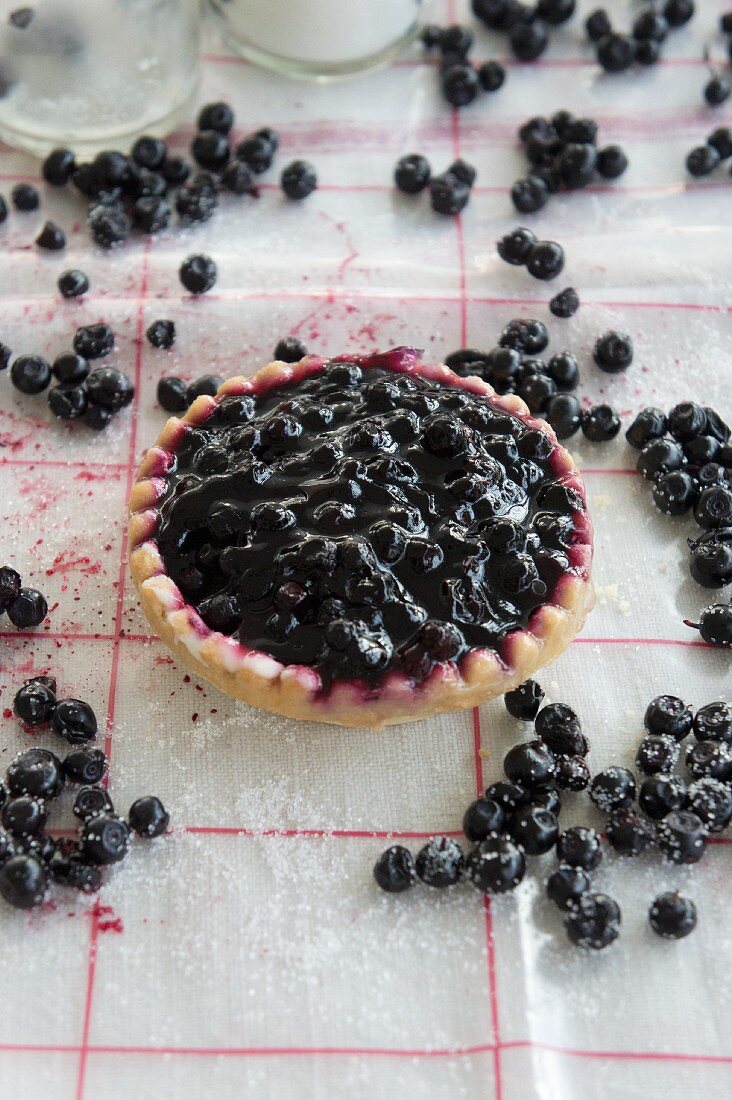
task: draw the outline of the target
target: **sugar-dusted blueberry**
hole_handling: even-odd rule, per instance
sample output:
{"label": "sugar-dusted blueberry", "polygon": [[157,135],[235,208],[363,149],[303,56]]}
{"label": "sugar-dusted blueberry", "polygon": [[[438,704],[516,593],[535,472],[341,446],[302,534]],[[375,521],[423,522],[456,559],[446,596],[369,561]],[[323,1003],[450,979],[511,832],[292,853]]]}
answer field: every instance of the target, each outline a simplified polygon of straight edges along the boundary
{"label": "sugar-dusted blueberry", "polygon": [[461,212],[467,204],[470,197],[470,187],[449,172],[436,176],[432,176],[429,182],[431,208],[436,212],[445,215],[455,215]]}
{"label": "sugar-dusted blueberry", "polygon": [[92,785],[101,782],[107,771],[108,762],[105,753],[100,749],[92,748],[87,745],[82,745],[67,753],[63,761],[63,767],[66,777],[70,783]]}
{"label": "sugar-dusted blueberry", "polygon": [[406,847],[399,845],[393,845],[381,854],[375,864],[373,870],[374,878],[378,886],[387,893],[402,893],[411,887],[415,881],[416,875],[413,857]]}
{"label": "sugar-dusted blueberry", "polygon": [[511,838],[493,834],[480,842],[468,856],[466,862],[466,874],[471,883],[480,891],[489,895],[505,893],[516,888],[524,877],[526,864],[523,849]]}
{"label": "sugar-dusted blueberry", "polygon": [[535,278],[543,281],[552,280],[560,274],[564,266],[564,251],[561,245],[554,241],[538,241],[532,248],[526,263],[527,271]]}
{"label": "sugar-dusted blueberry", "polygon": [[533,795],[524,787],[518,783],[507,780],[499,780],[488,787],[485,792],[485,797],[497,802],[508,816],[520,806],[529,804]]}
{"label": "sugar-dusted blueberry", "polygon": [[645,444],[642,448],[636,467],[645,479],[653,481],[673,471],[682,469],[686,463],[686,459],[682,447],[672,439],[666,438],[656,438]]}
{"label": "sugar-dusted blueberry", "polygon": [[636,762],[641,771],[647,775],[653,775],[660,772],[669,772],[675,767],[679,754],[679,746],[675,738],[667,734],[648,734],[643,738],[636,754]]}
{"label": "sugar-dusted blueberry", "polygon": [[660,820],[670,813],[684,808],[686,802],[687,792],[686,785],[681,777],[673,774],[658,773],[650,776],[643,781],[640,788],[638,798],[639,806],[647,816],[654,820]]}
{"label": "sugar-dusted blueberry", "polygon": [[714,146],[705,144],[693,148],[688,154],[685,162],[686,168],[690,175],[696,178],[706,177],[711,174],[720,163],[721,159],[718,149]]}
{"label": "sugar-dusted blueberry", "polygon": [[215,284],[217,276],[217,267],[213,260],[205,254],[194,254],[185,259],[179,268],[179,277],[182,284],[190,293],[198,295],[209,291]]}
{"label": "sugar-dusted blueberry", "polygon": [[61,763],[58,757],[49,750],[38,747],[32,747],[18,753],[9,764],[6,777],[9,790],[14,795],[29,795],[43,799],[53,799],[59,795],[64,786],[65,779]]}
{"label": "sugar-dusted blueberry", "polygon": [[87,389],[82,385],[58,385],[50,389],[48,393],[48,404],[53,415],[58,419],[64,421],[71,421],[79,419],[83,416],[88,404]]}
{"label": "sugar-dusted blueberry", "polygon": [[582,868],[561,864],[547,879],[546,888],[547,897],[561,910],[570,911],[590,888],[590,878]]}
{"label": "sugar-dusted blueberry", "polygon": [[697,910],[693,901],[677,892],[667,892],[657,896],[650,907],[648,916],[650,925],[656,934],[665,939],[681,939],[687,936],[695,929],[697,922]]}
{"label": "sugar-dusted blueberry", "polygon": [[732,745],[732,705],[723,701],[718,701],[703,706],[697,711],[693,721],[693,729],[694,735],[699,741],[710,740],[724,742]]}
{"label": "sugar-dusted blueberry", "polygon": [[684,620],[685,625],[698,630],[702,639],[708,644],[716,647],[725,648],[732,646],[732,604],[712,604],[702,610],[697,624],[690,620]]}
{"label": "sugar-dusted blueberry", "polygon": [[20,795],[7,799],[0,812],[0,819],[4,828],[12,835],[17,837],[34,836],[42,832],[45,826],[47,817],[44,799],[31,795]]}
{"label": "sugar-dusted blueberry", "polygon": [[708,834],[700,818],[693,811],[679,810],[667,814],[660,822],[657,829],[657,838],[660,851],[667,859],[675,863],[690,864],[698,862],[702,857],[707,846]]}
{"label": "sugar-dusted blueberry", "polygon": [[537,739],[529,742],[517,744],[505,756],[503,764],[505,773],[509,780],[516,782],[529,790],[543,787],[549,785],[553,779],[555,767],[553,755],[543,741]]}
{"label": "sugar-dusted blueberry", "polygon": [[613,374],[623,372],[630,366],[633,358],[633,344],[629,335],[615,331],[609,331],[597,339],[593,351],[593,356],[596,364],[603,372]]}
{"label": "sugar-dusted blueberry", "polygon": [[703,489],[694,505],[694,518],[698,525],[708,530],[732,526],[732,486],[721,484],[716,484]]}
{"label": "sugar-dusted blueberry", "polygon": [[570,941],[577,946],[589,950],[600,950],[606,948],[618,938],[620,932],[621,916],[620,908],[615,900],[604,894],[583,893],[569,911],[565,921],[565,928]]}
{"label": "sugar-dusted blueberry", "polygon": [[99,865],[113,864],[122,860],[128,852],[130,831],[127,824],[120,818],[108,812],[103,812],[92,817],[85,821],[81,835],[81,848],[83,855],[93,863]]}
{"label": "sugar-dusted blueberry", "polygon": [[88,292],[90,284],[87,275],[79,269],[69,269],[61,274],[57,281],[57,285],[60,292],[63,297],[68,299],[81,296]]}
{"label": "sugar-dusted blueberry", "polygon": [[545,181],[537,176],[531,175],[518,180],[512,185],[510,195],[514,206],[517,211],[524,214],[536,213],[546,205],[549,195],[549,190]]}
{"label": "sugar-dusted blueberry", "polygon": [[499,802],[487,797],[480,797],[472,803],[465,812],[462,823],[463,831],[468,840],[475,843],[479,842],[487,838],[490,834],[503,832],[506,822],[506,812]]}
{"label": "sugar-dusted blueberry", "polygon": [[489,59],[482,63],[478,68],[477,73],[480,84],[484,91],[491,93],[497,91],[503,86],[506,76],[506,72],[504,67],[500,62]]}
{"label": "sugar-dusted blueberry", "polygon": [[41,592],[29,587],[21,587],[17,595],[6,609],[8,617],[13,625],[20,630],[33,628],[40,625],[46,617],[48,610],[47,600]]}
{"label": "sugar-dusted blueberry", "polygon": [[559,835],[557,842],[557,853],[561,862],[588,870],[592,870],[598,866],[602,859],[602,848],[599,834],[592,828],[580,826],[575,826],[566,830]]}
{"label": "sugar-dusted blueberry", "polygon": [[529,805],[518,809],[508,821],[508,830],[511,835],[522,847],[527,855],[539,855],[548,852],[555,846],[559,831],[557,815],[549,809],[536,805]]}
{"label": "sugar-dusted blueberry", "polygon": [[311,194],[317,187],[317,176],[313,165],[304,160],[295,160],[285,167],[281,173],[280,182],[282,190],[287,198],[294,200],[302,200]]}
{"label": "sugar-dusted blueberry", "polygon": [[114,808],[108,792],[103,787],[88,786],[80,789],[77,794],[73,806],[73,813],[79,820],[86,821],[99,814],[114,814]]}
{"label": "sugar-dusted blueberry", "polygon": [[579,308],[580,302],[578,292],[572,287],[567,287],[552,298],[549,303],[549,307],[550,311],[553,315],[563,319],[567,319],[575,314]]}
{"label": "sugar-dusted blueberry", "polygon": [[660,476],[653,486],[652,493],[654,503],[658,509],[666,515],[675,516],[681,515],[689,511],[698,495],[697,483],[686,470],[673,470]]}
{"label": "sugar-dusted blueberry", "polygon": [[114,332],[107,323],[98,323],[79,327],[76,331],[73,340],[74,351],[88,360],[92,360],[105,357],[113,350],[115,339]]}
{"label": "sugar-dusted blueberry", "polygon": [[590,797],[593,802],[601,811],[609,813],[621,807],[629,805],[635,799],[636,789],[635,777],[628,769],[617,766],[612,766],[594,776],[590,789]]}
{"label": "sugar-dusted blueberry", "polygon": [[35,241],[37,247],[49,251],[60,251],[66,247],[66,236],[63,230],[54,222],[49,220],[43,226]]}
{"label": "sugar-dusted blueberry", "polygon": [[589,786],[591,775],[587,762],[581,755],[574,756],[562,756],[557,758],[556,765],[555,780],[559,788],[563,790],[578,791],[585,790]]}
{"label": "sugar-dusted blueberry", "polygon": [[128,821],[131,828],[139,835],[146,838],[154,838],[162,835],[169,826],[170,817],[159,798],[149,795],[137,799],[131,806],[128,815]]}
{"label": "sugar-dusted blueberry", "polygon": [[166,411],[173,413],[184,412],[188,407],[188,386],[184,380],[175,376],[163,376],[158,381],[156,393],[158,404]]}
{"label": "sugar-dusted blueberry", "polygon": [[83,415],[82,419],[85,426],[95,431],[102,431],[106,428],[114,414],[108,409],[102,406],[88,405]]}
{"label": "sugar-dusted blueberry", "polygon": [[677,742],[683,740],[691,731],[693,720],[693,711],[681,698],[668,695],[659,695],[648,704],[644,717],[645,728],[652,734],[665,734],[673,737]]}
{"label": "sugar-dusted blueberry", "polygon": [[261,130],[246,136],[236,147],[236,157],[245,162],[255,173],[260,174],[265,171],[271,166],[276,150],[276,142],[272,140],[274,132]]}
{"label": "sugar-dusted blueberry", "polygon": [[256,193],[251,168],[237,157],[229,161],[223,170],[221,177],[222,186],[228,191],[238,196]]}
{"label": "sugar-dusted blueberry", "polygon": [[536,237],[531,230],[525,227],[516,227],[498,240],[496,246],[499,257],[507,263],[516,266],[521,266],[526,263],[531,249],[536,242]]}
{"label": "sugar-dusted blueberry", "polygon": [[57,356],[52,365],[52,373],[58,382],[65,385],[78,385],[86,380],[90,370],[88,361],[82,356],[72,352],[66,352]]}
{"label": "sugar-dusted blueberry", "polygon": [[709,740],[700,740],[693,743],[688,749],[685,759],[686,766],[692,777],[696,779],[708,777],[728,782],[732,779],[732,746],[723,741]]}
{"label": "sugar-dusted blueberry", "polygon": [[443,68],[441,75],[441,86],[444,97],[454,107],[461,108],[473,102],[481,90],[481,84],[479,76],[474,67],[467,61],[456,61]]}
{"label": "sugar-dusted blueberry", "polygon": [[146,331],[146,337],[149,343],[154,347],[159,349],[166,350],[173,346],[175,339],[175,324],[172,320],[166,319],[157,319],[150,324]]}
{"label": "sugar-dusted blueberry", "polygon": [[608,842],[615,851],[622,855],[635,857],[641,854],[655,842],[655,829],[651,822],[642,814],[630,806],[625,806],[616,809],[611,813],[606,826],[606,834]]}
{"label": "sugar-dusted blueberry", "polygon": [[0,894],[7,903],[17,909],[28,909],[38,906],[43,901],[48,887],[48,872],[40,861],[34,855],[20,854],[11,857],[0,866]]}
{"label": "sugar-dusted blueberry", "polygon": [[36,680],[29,680],[17,691],[14,698],[13,709],[16,716],[28,726],[37,727],[48,723],[51,719],[56,706],[56,693],[47,685]]}
{"label": "sugar-dusted blueberry", "polygon": [[464,857],[460,845],[451,838],[440,836],[432,839],[418,852],[415,863],[417,876],[427,885],[438,888],[443,888],[455,885],[460,881],[464,867]]}
{"label": "sugar-dusted blueberry", "polygon": [[104,249],[111,249],[127,240],[131,231],[131,221],[123,209],[115,207],[97,206],[89,216],[89,228],[93,241]]}
{"label": "sugar-dusted blueberry", "polygon": [[127,376],[115,368],[107,367],[99,367],[91,372],[86,381],[86,390],[90,404],[103,407],[113,413],[128,405],[134,397],[134,386]]}
{"label": "sugar-dusted blueberry", "polygon": [[504,695],[504,701],[507,711],[514,717],[522,721],[534,721],[544,698],[544,692],[540,685],[535,680],[528,680]]}
{"label": "sugar-dusted blueberry", "polygon": [[29,183],[18,183],[13,188],[11,194],[11,200],[16,209],[21,212],[30,212],[36,210],[40,204],[40,197],[37,189]]}
{"label": "sugar-dusted blueberry", "polygon": [[20,593],[22,584],[22,579],[19,573],[7,565],[0,567],[0,612],[4,612]]}
{"label": "sugar-dusted blueberry", "polygon": [[649,407],[639,412],[626,432],[626,439],[630,445],[639,450],[652,441],[663,437],[667,429],[666,417],[662,410],[654,407]]}
{"label": "sugar-dusted blueberry", "polygon": [[725,830],[732,820],[732,788],[729,783],[710,776],[702,776],[689,786],[685,808],[696,814],[710,833],[717,833]]}
{"label": "sugar-dusted blueberry", "polygon": [[600,404],[583,411],[581,415],[581,428],[584,435],[589,441],[599,443],[608,442],[617,436],[621,427],[621,421],[619,416],[609,404]]}
{"label": "sugar-dusted blueberry", "polygon": [[98,729],[97,720],[93,710],[89,704],[77,699],[71,698],[58,701],[52,717],[52,725],[55,732],[73,745],[82,744],[92,740],[96,737]]}
{"label": "sugar-dusted blueberry", "polygon": [[15,388],[26,395],[37,395],[47,388],[51,380],[51,367],[46,359],[37,355],[24,355],[16,358],[12,363],[10,370],[10,379]]}

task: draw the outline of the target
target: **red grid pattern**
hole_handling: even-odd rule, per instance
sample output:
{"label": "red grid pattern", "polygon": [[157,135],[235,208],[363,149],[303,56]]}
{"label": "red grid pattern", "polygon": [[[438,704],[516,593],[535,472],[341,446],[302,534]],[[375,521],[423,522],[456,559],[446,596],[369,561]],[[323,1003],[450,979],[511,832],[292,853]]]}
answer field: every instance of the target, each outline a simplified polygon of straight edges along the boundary
{"label": "red grid pattern", "polygon": [[[347,1056],[423,1059],[492,1055],[496,1100],[502,1100],[501,1057],[502,1050],[532,1049],[567,1057],[583,1059],[731,1064],[732,1056],[675,1052],[574,1049],[530,1040],[501,1040],[495,946],[490,898],[484,898],[487,998],[491,1040],[483,1044],[437,1048],[321,1047],[225,1047],[101,1045],[89,1043],[93,1011],[99,931],[96,913],[91,913],[82,1034],[79,1044],[0,1044],[0,1051],[78,1054],[76,1100],[84,1100],[88,1058],[100,1055],[180,1055],[210,1057],[264,1057]],[[127,527],[121,535],[114,629],[112,633],[73,633],[0,631],[0,638],[11,640],[103,641],[113,643],[106,719],[105,752],[111,754],[122,641],[145,644],[158,641],[153,635],[126,633],[123,628]],[[434,834],[416,831],[337,829],[249,829],[242,827],[188,825],[182,831],[192,834],[222,836],[368,839],[379,838],[422,839]],[[127,494],[134,476],[137,446],[137,427],[143,352],[144,309],[147,296],[149,243],[142,256],[136,320],[135,387],[127,460],[123,463],[93,462],[95,468],[113,473],[125,470]],[[471,296],[467,294],[462,218],[455,218],[459,279],[457,295],[398,295],[402,300],[459,302],[461,343],[466,344],[468,304],[543,306],[544,299]],[[355,289],[336,292],[269,293],[262,291],[208,295],[210,300],[300,299],[313,301],[325,297],[376,298]],[[677,302],[597,301],[602,306],[732,313],[732,306]],[[574,644],[706,647],[701,641],[657,638],[580,638]],[[476,707],[472,715],[475,788],[478,795],[484,790],[480,712]],[[0,460],[0,465],[23,467],[75,468],[89,463],[17,458]],[[451,113],[451,142],[454,157],[461,156],[460,116],[457,111]],[[536,61],[538,67],[577,67],[595,63],[591,59]],[[633,469],[583,469],[585,475],[634,475]],[[324,184],[323,191],[389,190],[377,185],[361,187]],[[693,66],[703,64],[700,58],[667,58],[664,65]],[[207,54],[205,60],[217,64],[241,64],[241,58]],[[612,190],[652,191],[677,191],[685,185],[642,187]],[[506,193],[505,187],[477,186],[477,193]],[[0,179],[13,180],[33,178],[25,175],[3,174]],[[425,65],[425,61],[396,61],[397,66]],[[730,844],[732,839],[714,838],[713,843]],[[724,181],[709,181],[698,186],[717,186]],[[447,835],[460,836],[462,831],[452,830]],[[600,187],[588,190],[602,191],[611,189]],[[449,6],[454,19],[454,1]]]}

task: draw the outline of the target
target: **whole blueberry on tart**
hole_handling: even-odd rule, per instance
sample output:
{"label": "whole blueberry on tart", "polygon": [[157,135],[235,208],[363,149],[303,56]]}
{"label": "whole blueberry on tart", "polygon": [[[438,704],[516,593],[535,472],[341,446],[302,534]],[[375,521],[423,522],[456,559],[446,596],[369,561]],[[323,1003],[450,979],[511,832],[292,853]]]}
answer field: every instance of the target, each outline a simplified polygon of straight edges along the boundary
{"label": "whole blueberry on tart", "polygon": [[417,350],[399,348],[380,354],[325,359],[311,354],[294,364],[272,362],[251,378],[233,377],[212,397],[198,396],[182,419],[171,418],[143,458],[130,501],[131,571],[152,629],[197,673],[234,697],[283,715],[350,726],[380,726],[480,704],[513,688],[563,651],[580,629],[594,600],[591,580],[592,530],[579,473],[547,423],[534,419],[516,395],[498,396],[485,381],[421,362]]}

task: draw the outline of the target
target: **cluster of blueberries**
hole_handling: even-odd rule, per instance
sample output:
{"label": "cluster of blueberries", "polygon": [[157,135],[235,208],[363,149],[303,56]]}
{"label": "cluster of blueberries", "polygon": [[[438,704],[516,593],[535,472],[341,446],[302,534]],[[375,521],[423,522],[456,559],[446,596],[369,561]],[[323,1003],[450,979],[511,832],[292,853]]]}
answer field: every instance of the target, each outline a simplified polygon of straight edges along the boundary
{"label": "cluster of blueberries", "polygon": [[48,612],[47,600],[39,590],[23,586],[20,574],[8,565],[0,567],[0,614],[7,613],[9,619],[16,628],[24,630],[38,626],[42,623]]}
{"label": "cluster of blueberries", "polygon": [[472,11],[490,31],[507,33],[511,49],[516,58],[522,61],[532,61],[542,55],[549,44],[551,29],[567,22],[574,14],[577,0],[538,0],[534,7],[515,0],[472,0]]}
{"label": "cluster of blueberries", "polygon": [[[732,455],[731,430],[714,409],[691,402],[683,402],[673,407],[667,415],[660,408],[650,407],[642,410],[627,430],[626,438],[630,445],[639,450],[638,469],[642,476],[653,483],[653,500],[659,510],[670,516],[680,516],[692,511],[694,519],[704,533],[699,537],[689,541],[690,553],[689,565],[692,578],[701,586],[712,589],[721,588],[732,582]],[[702,638],[713,645],[732,646],[732,604],[712,604],[703,611],[698,625]]]}
{"label": "cluster of blueberries", "polygon": [[[51,364],[41,355],[22,355],[15,358],[10,366],[11,383],[25,395],[38,395],[47,389],[54,379],[56,384],[48,391],[48,404],[55,417],[64,421],[80,421],[92,430],[103,431],[114,415],[133,400],[134,386],[127,376],[115,368],[101,366],[91,370],[90,361],[104,358],[113,350],[115,339],[114,333],[109,325],[103,322],[77,328],[73,341],[73,350],[60,353]],[[2,344],[0,369],[7,367],[13,352]]]}
{"label": "cluster of blueberries", "polygon": [[686,160],[686,167],[689,174],[696,178],[708,176],[732,157],[732,129],[728,127],[719,127],[710,133],[704,144],[695,147],[688,152]]}
{"label": "cluster of blueberries", "polygon": [[393,176],[396,187],[403,193],[411,195],[419,194],[429,185],[430,200],[432,208],[435,212],[445,215],[458,215],[468,203],[477,174],[475,168],[464,160],[459,159],[452,163],[445,172],[439,175],[432,175],[431,167],[427,158],[420,154],[408,154],[399,159],[395,167]]}
{"label": "cluster of blueberries", "polygon": [[[43,162],[43,176],[51,186],[63,187],[69,183],[89,201],[88,224],[94,242],[106,249],[124,242],[134,229],[146,234],[159,233],[170,225],[174,206],[182,226],[210,220],[218,205],[221,190],[239,196],[257,194],[255,177],[271,167],[279,142],[277,132],[265,127],[244,137],[232,151],[229,136],[235,120],[230,105],[218,101],[202,107],[197,120],[197,131],[190,148],[194,166],[183,157],[171,155],[164,140],[147,135],[137,139],[128,155],[116,150],[103,150],[90,162],[78,162],[72,150],[55,148]],[[303,199],[317,187],[317,176],[311,164],[297,159],[283,169],[279,183],[289,199]],[[18,185],[30,192],[25,209],[34,209],[39,205],[38,191],[27,185]],[[58,243],[44,246],[61,248],[66,241]]]}
{"label": "cluster of blueberries", "polygon": [[[523,227],[517,227],[500,238],[496,243],[497,251],[501,259],[514,266],[524,266],[530,275],[541,281],[548,281],[557,277],[563,269],[565,260],[564,250],[557,241],[539,241],[530,229]],[[579,300],[575,292],[573,297],[564,292],[564,297],[554,307],[553,312],[559,311],[558,315],[566,317],[574,314],[579,306]]]}
{"label": "cluster of blueberries", "polygon": [[614,73],[625,71],[635,63],[646,66],[656,64],[661,56],[661,48],[670,31],[685,25],[695,13],[694,0],[666,0],[661,10],[654,4],[644,7],[636,16],[630,34],[614,31],[608,12],[602,8],[594,10],[585,20],[585,30],[588,37],[595,46],[597,59],[604,71]]}
{"label": "cluster of blueberries", "polygon": [[[180,413],[185,411],[197,397],[203,395],[214,396],[225,379],[216,375],[205,375],[189,383],[180,377],[173,375],[165,375],[160,378],[157,387],[157,402],[167,412]],[[298,362],[308,353],[305,345],[295,337],[285,337],[278,341],[273,354],[275,360],[288,363]],[[153,323],[147,331],[147,338],[155,347],[167,349],[172,346],[175,332],[173,322],[160,320]]]}
{"label": "cluster of blueberries", "polygon": [[506,75],[504,67],[497,61],[487,60],[476,69],[470,61],[468,55],[473,43],[473,34],[466,26],[452,25],[444,28],[434,25],[428,25],[422,31],[421,40],[427,51],[439,51],[440,57],[441,88],[446,101],[456,108],[463,107],[474,101],[482,90],[489,93],[497,91],[504,83]]}
{"label": "cluster of blueberries", "polygon": [[577,118],[568,110],[560,110],[550,117],[536,116],[527,120],[518,130],[518,136],[530,166],[529,174],[512,185],[511,200],[519,213],[535,213],[546,205],[550,195],[563,190],[576,190],[585,188],[599,177],[608,180],[615,180],[623,174],[628,166],[628,159],[623,149],[615,144],[597,149],[598,125],[592,118]]}
{"label": "cluster of blueberries", "polygon": [[[516,393],[525,401],[532,413],[545,419],[553,428],[559,439],[567,439],[581,430],[590,442],[608,442],[618,434],[621,426],[620,418],[610,405],[603,404],[584,410],[574,393],[580,381],[580,370],[575,356],[567,350],[556,353],[547,359],[540,357],[550,341],[546,324],[537,319],[515,318],[505,326],[495,347],[488,352],[472,348],[458,349],[446,357],[445,364],[461,376],[477,375],[492,385],[498,394]],[[597,340],[594,351],[595,362],[606,372],[615,373],[626,368],[632,358],[632,344],[628,336],[609,331]],[[529,231],[517,229],[512,236]]]}
{"label": "cluster of blueberries", "polygon": [[[11,193],[11,201],[14,208],[21,213],[34,212],[40,205],[40,197],[38,191],[33,185],[21,182],[14,186]],[[35,242],[38,248],[53,251],[59,251],[66,247],[66,236],[62,229],[53,221],[47,220],[37,237]],[[0,224],[6,221],[9,213],[7,201],[4,196],[0,194]]]}
{"label": "cluster of blueberries", "polygon": [[[50,723],[54,732],[71,746],[63,760],[50,750],[35,746],[19,752],[7,768],[5,783],[0,783],[0,895],[14,908],[29,909],[42,904],[51,881],[89,894],[97,891],[102,883],[102,867],[122,861],[129,848],[131,830],[148,839],[162,835],[169,825],[169,816],[157,796],[144,796],[133,803],[125,820],[116,815],[107,790],[101,784],[107,772],[107,759],[102,750],[88,747],[98,730],[95,713],[88,703],[74,698],[57,700],[56,681],[52,676],[39,676],[25,682],[15,695],[14,710],[17,717],[33,731]],[[79,786],[72,809],[81,824],[76,838],[65,836],[55,839],[46,833],[48,803],[59,796],[67,784]]]}
{"label": "cluster of blueberries", "polygon": [[[564,703],[542,706],[545,692],[531,679],[504,697],[508,712],[518,720],[534,723],[536,738],[510,748],[503,762],[505,778],[492,784],[465,812],[462,831],[474,847],[466,856],[459,842],[444,836],[432,838],[414,858],[407,848],[395,844],[380,856],[374,868],[375,881],[385,891],[398,894],[410,888],[417,879],[434,888],[452,887],[465,877],[484,894],[495,895],[514,890],[525,876],[526,859],[556,850],[560,865],[547,878],[546,894],[566,914],[565,927],[571,943],[587,949],[602,949],[618,938],[622,914],[616,901],[605,894],[591,893],[590,873],[603,861],[602,837],[593,827],[575,826],[560,832],[561,792],[589,790],[590,800],[608,817],[605,834],[608,844],[622,857],[637,857],[655,844],[664,858],[674,864],[690,865],[702,859],[710,833],[719,833],[732,822],[732,708],[725,702],[711,703],[694,714],[680,698],[660,695],[649,704],[643,720],[647,731],[636,758],[645,775],[638,797],[639,810],[635,809],[636,779],[629,769],[613,766],[591,777],[586,758],[590,748],[576,713]],[[693,901],[676,893],[663,893],[653,901],[648,915],[651,926],[661,937],[677,939],[691,933],[698,919]],[[693,731],[697,740],[685,758],[692,781],[688,788],[680,777],[670,774],[679,752],[679,744]]]}
{"label": "cluster of blueberries", "polygon": [[[704,98],[709,106],[716,107],[726,102],[732,93],[732,84],[727,76],[719,70],[711,69],[710,77],[703,90]],[[719,31],[725,40],[727,58],[732,62],[732,10],[721,14],[719,21]]]}

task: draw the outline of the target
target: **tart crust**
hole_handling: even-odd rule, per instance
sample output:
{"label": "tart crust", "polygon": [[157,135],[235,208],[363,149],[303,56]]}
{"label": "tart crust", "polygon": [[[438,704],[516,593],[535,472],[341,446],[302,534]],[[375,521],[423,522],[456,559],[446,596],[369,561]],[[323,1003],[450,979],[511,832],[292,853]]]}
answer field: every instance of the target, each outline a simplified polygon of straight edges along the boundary
{"label": "tart crust", "polygon": [[[228,636],[209,629],[166,572],[155,537],[158,520],[158,502],[164,496],[170,463],[186,427],[202,424],[225,396],[259,394],[273,387],[295,383],[320,372],[327,360],[309,355],[295,365],[274,361],[249,378],[238,376],[223,383],[215,397],[198,397],[181,419],[173,417],[166,422],[155,445],[144,453],[129,501],[130,570],[146,616],[154,632],[191,670],[229,695],[266,710],[294,718],[351,727],[376,727],[419,720],[442,712],[475,707],[510,690],[561,654],[580,630],[595,601],[591,577],[592,529],[587,510],[575,514],[576,538],[568,554],[573,571],[558,579],[549,601],[534,611],[526,628],[509,632],[498,649],[472,648],[457,664],[441,663],[419,684],[399,672],[388,673],[376,687],[357,681],[336,680],[325,693],[318,672],[305,665],[287,665]],[[532,417],[525,403],[515,395],[500,396],[481,378],[459,376],[444,365],[426,366],[415,358],[399,369],[491,398],[494,404],[556,440],[549,425]],[[585,497],[584,487],[571,455],[558,444],[551,458],[556,478]]]}

